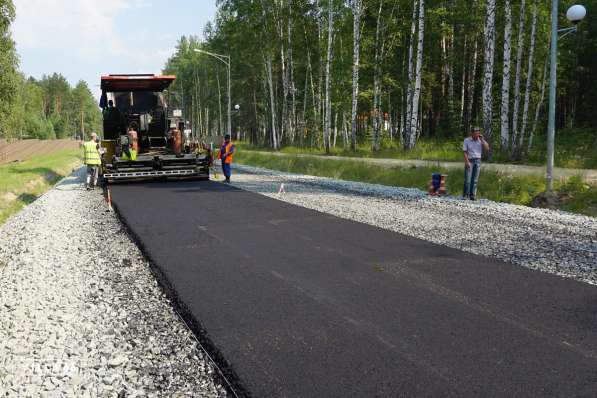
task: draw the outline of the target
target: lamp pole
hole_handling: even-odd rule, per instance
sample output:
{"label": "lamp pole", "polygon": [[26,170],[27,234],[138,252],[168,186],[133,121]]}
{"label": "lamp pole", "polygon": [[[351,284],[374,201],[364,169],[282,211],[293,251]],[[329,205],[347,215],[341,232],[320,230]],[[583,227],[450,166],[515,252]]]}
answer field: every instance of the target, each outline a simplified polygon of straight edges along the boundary
{"label": "lamp pole", "polygon": [[228,101],[227,124],[227,130],[228,134],[232,135],[231,124],[231,74],[230,55],[224,55],[213,53],[200,49],[194,49],[195,52],[202,53],[211,56],[216,59],[223,63],[227,66],[228,78]]}
{"label": "lamp pole", "polygon": [[547,158],[546,181],[546,191],[551,192],[553,188],[554,145],[555,141],[555,115],[557,72],[557,52],[558,30],[558,0],[552,0],[551,31],[550,64],[549,108],[548,115],[547,148]]}
{"label": "lamp pole", "polygon": [[586,15],[586,10],[584,6],[580,5],[574,5],[569,8],[566,15],[567,19],[574,25],[568,28],[558,29],[558,0],[552,0],[551,27],[550,65],[549,105],[547,139],[547,154],[546,177],[546,191],[551,192],[553,188],[554,149],[555,143],[555,121],[556,99],[557,71],[557,56],[558,34],[562,32],[562,37],[570,33],[577,31],[577,25]]}

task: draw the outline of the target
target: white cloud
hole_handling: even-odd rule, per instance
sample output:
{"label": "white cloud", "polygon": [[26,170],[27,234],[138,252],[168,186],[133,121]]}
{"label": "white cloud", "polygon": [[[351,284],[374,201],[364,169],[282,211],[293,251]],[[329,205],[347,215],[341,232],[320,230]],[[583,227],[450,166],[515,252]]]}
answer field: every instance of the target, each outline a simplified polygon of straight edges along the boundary
{"label": "white cloud", "polygon": [[19,48],[25,49],[34,48],[42,48],[46,50],[59,50],[63,56],[74,50],[81,55],[92,56],[108,53],[116,54],[124,52],[113,36],[115,19],[121,12],[128,12],[132,9],[147,6],[146,1],[140,0],[16,0],[17,17],[13,27],[13,34]]}

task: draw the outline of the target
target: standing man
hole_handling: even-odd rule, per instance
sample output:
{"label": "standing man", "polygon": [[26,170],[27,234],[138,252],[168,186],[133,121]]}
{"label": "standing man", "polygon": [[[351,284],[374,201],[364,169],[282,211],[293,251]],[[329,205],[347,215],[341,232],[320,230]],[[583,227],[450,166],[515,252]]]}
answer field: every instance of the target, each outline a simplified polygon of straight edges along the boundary
{"label": "standing man", "polygon": [[97,142],[97,133],[91,132],[91,140],[83,143],[84,157],[84,162],[87,167],[87,174],[85,187],[88,191],[93,187],[97,186],[98,175],[99,171],[99,167],[101,163],[101,159],[99,149],[99,145]]}
{"label": "standing man", "polygon": [[223,173],[225,177],[225,182],[230,183],[231,170],[231,166],[233,155],[235,151],[235,147],[232,143],[230,134],[226,134],[224,138],[224,142],[219,152],[218,157],[221,160]]}
{"label": "standing man", "polygon": [[481,166],[481,161],[483,150],[489,151],[489,145],[480,133],[480,127],[474,127],[471,137],[466,138],[463,143],[463,148],[465,164],[464,177],[464,187],[463,198],[466,199],[475,200],[476,198],[477,185]]}

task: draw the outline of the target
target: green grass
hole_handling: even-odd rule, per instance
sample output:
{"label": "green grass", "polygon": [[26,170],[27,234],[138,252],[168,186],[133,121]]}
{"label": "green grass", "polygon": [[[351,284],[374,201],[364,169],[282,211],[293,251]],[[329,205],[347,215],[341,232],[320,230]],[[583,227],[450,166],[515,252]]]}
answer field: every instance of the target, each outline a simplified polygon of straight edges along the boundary
{"label": "green grass", "polygon": [[52,154],[40,156],[25,161],[0,165],[0,225],[13,214],[19,211],[25,206],[31,203],[49,189],[58,181],[71,172],[72,168],[80,163],[80,150],[76,149],[58,151]]}
{"label": "green grass", "polygon": [[[438,140],[421,138],[414,149],[407,151],[402,148],[397,141],[383,140],[380,151],[373,153],[369,144],[359,144],[356,151],[343,148],[342,143],[337,143],[336,148],[332,148],[331,156],[364,157],[373,157],[393,159],[413,159],[451,161],[462,161],[462,138],[458,138],[446,140]],[[556,167],[597,169],[597,149],[595,145],[595,131],[587,129],[568,129],[557,132],[554,158]],[[539,135],[534,139],[535,144],[533,150],[520,161],[513,162],[507,153],[501,153],[495,149],[491,162],[536,165],[544,165],[546,157],[546,139],[544,135]],[[290,154],[302,154],[325,155],[323,148],[284,146],[279,152]],[[259,147],[246,143],[239,143],[240,149],[272,151],[268,148]],[[494,145],[494,149],[498,148]]]}
{"label": "green grass", "polygon": [[[422,167],[397,167],[385,168],[353,161],[326,159],[303,158],[292,156],[283,157],[269,156],[253,152],[245,152],[239,151],[235,160],[239,163],[283,171],[353,181],[382,184],[390,186],[411,187],[426,191],[432,172],[439,172],[448,174],[447,183],[447,190],[452,195],[461,195],[464,177],[461,171]],[[545,190],[544,178],[537,176],[512,176],[500,173],[482,170],[478,188],[478,198],[529,206],[534,196]],[[597,187],[584,184],[580,178],[574,177],[556,184],[556,189],[568,193],[572,199],[561,209],[569,211],[593,216],[597,216]]]}

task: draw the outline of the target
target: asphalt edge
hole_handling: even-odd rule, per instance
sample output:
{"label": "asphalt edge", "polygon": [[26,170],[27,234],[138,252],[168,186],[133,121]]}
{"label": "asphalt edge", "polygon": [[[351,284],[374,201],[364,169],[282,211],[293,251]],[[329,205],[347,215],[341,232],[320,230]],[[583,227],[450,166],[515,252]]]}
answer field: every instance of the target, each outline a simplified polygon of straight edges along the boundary
{"label": "asphalt edge", "polygon": [[215,380],[220,383],[231,396],[242,398],[253,398],[253,396],[243,384],[240,378],[221,352],[210,338],[208,333],[199,320],[194,317],[189,309],[179,297],[169,280],[149,254],[146,248],[136,233],[131,229],[126,221],[126,217],[121,214],[116,204],[112,203],[113,209],[117,219],[121,223],[123,230],[132,241],[136,244],[145,260],[148,262],[150,271],[156,279],[160,287],[170,301],[173,307],[196,338],[204,351],[209,355],[209,359],[216,365],[215,372]]}

